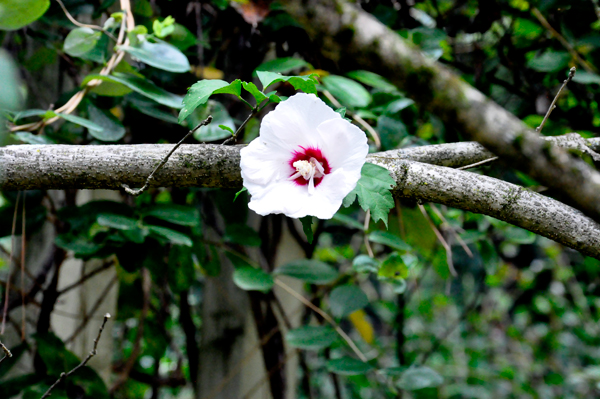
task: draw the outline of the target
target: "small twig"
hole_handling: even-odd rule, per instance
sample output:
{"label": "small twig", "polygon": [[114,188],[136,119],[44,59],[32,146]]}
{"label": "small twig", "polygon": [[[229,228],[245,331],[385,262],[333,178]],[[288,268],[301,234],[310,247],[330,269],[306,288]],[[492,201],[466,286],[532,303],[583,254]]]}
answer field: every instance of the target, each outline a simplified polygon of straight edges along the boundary
{"label": "small twig", "polygon": [[254,107],[249,115],[240,126],[233,135],[222,143],[221,145],[226,145],[230,142],[233,141],[235,145],[236,144],[238,135],[250,120],[259,112],[259,107],[258,106]]}
{"label": "small twig", "polygon": [[10,350],[0,341],[0,349],[2,349],[5,355],[0,359],[0,363],[1,363],[8,357],[12,357],[13,356]]}
{"label": "small twig", "polygon": [[543,27],[547,29],[565,48],[583,67],[587,72],[593,73],[595,72],[595,68],[582,58],[579,54],[563,36],[557,31],[553,28],[547,20],[537,8],[533,8],[532,12],[537,19]]}
{"label": "small twig", "polygon": [[553,100],[544,118],[540,125],[536,128],[536,132],[541,133],[542,130],[551,113],[556,107],[556,103],[562,91],[567,84],[571,81],[574,76],[576,72],[576,68],[572,67],[569,72],[568,77],[564,81]]}
{"label": "small twig", "polygon": [[369,361],[364,354],[360,350],[352,340],[327,313],[322,310],[313,304],[303,296],[284,283],[279,279],[275,278],[275,283],[293,296],[309,308],[319,315],[330,324],[331,324],[338,333],[347,343],[363,363]]}
{"label": "small twig", "polygon": [[429,203],[430,207],[434,212],[442,221],[454,235],[457,240],[469,257],[472,258],[474,257],[473,253],[465,242],[450,224],[446,219],[444,216],[437,207],[433,203]]}
{"label": "small twig", "polygon": [[[3,316],[0,330],[0,334],[4,334],[5,327],[8,314],[8,303],[10,287],[10,283],[12,275],[12,262],[9,262],[9,272],[7,277],[5,295],[4,303]],[[17,195],[13,217],[13,220],[11,236],[11,250],[9,259],[13,260],[13,255],[15,251],[15,244],[16,224],[18,207],[21,193],[20,190]]]}
{"label": "small twig", "polygon": [[85,366],[92,357],[96,355],[97,351],[97,346],[106,323],[111,316],[109,313],[106,313],[102,324],[100,328],[97,336],[94,342],[93,349],[83,361],[77,366],[70,371],[66,373],[62,372],[59,378],[45,393],[40,399],[45,399],[51,395],[51,391],[60,383],[79,369]]}
{"label": "small twig", "polygon": [[451,247],[444,238],[441,233],[437,228],[429,216],[423,205],[419,203],[418,206],[421,212],[438,239],[446,251],[447,257],[447,261],[450,272],[454,278],[458,276],[458,275],[454,267],[452,259],[452,251]]}
{"label": "small twig", "polygon": [[102,32],[116,42],[118,40],[112,34],[105,29],[99,26],[95,25],[90,25],[78,22],[68,11],[61,0],[56,0],[59,4],[68,19],[75,25],[81,27],[86,27],[94,30],[98,30]]}
{"label": "small twig", "polygon": [[82,284],[90,278],[94,276],[100,272],[106,270],[115,264],[115,262],[112,258],[111,260],[104,262],[102,266],[98,267],[87,274],[83,276],[77,281],[66,287],[65,287],[58,291],[59,296]]}
{"label": "small twig", "polygon": [[209,115],[204,121],[199,124],[193,129],[188,132],[171,150],[156,167],[151,173],[147,179],[143,187],[139,189],[135,190],[130,188],[127,184],[122,184],[122,186],[127,193],[134,196],[138,196],[144,192],[148,188],[155,173],[164,166],[170,157],[179,146],[191,135],[196,131],[202,127],[208,125],[212,120],[212,116]]}
{"label": "small twig", "polygon": [[[364,119],[359,116],[347,111],[347,113],[350,117],[364,128],[371,136],[378,150],[381,148],[381,141],[377,133]],[[342,107],[341,103],[327,90],[323,90],[323,93],[332,104],[338,108]]]}
{"label": "small twig", "polygon": [[25,199],[26,195],[25,192],[23,196],[22,213],[22,220],[21,243],[21,281],[22,317],[22,321],[21,342],[25,341],[26,331],[26,322],[25,299],[25,265],[26,243],[26,204]]}
{"label": "small twig", "polygon": [[463,170],[473,168],[481,165],[486,163],[494,161],[498,159],[498,157],[492,157],[479,162],[461,167],[457,168],[457,170]]}
{"label": "small twig", "polygon": [[366,247],[368,254],[371,258],[374,258],[374,253],[371,246],[369,241],[367,232],[369,227],[370,221],[370,210],[369,208],[366,212],[365,219],[363,227],[364,239],[364,243]]}

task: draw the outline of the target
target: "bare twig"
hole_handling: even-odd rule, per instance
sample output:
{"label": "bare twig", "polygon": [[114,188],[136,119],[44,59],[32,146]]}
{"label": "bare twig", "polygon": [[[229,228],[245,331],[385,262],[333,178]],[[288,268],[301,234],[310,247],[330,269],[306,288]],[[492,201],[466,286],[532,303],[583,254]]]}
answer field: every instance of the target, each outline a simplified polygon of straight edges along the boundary
{"label": "bare twig", "polygon": [[79,280],[68,286],[61,289],[58,293],[59,296],[82,284],[90,278],[94,276],[102,271],[106,270],[115,264],[114,258],[110,260],[105,262],[104,261],[103,265],[95,269],[87,274],[83,276]]}
{"label": "bare twig", "polygon": [[257,105],[257,106],[252,108],[252,110],[250,114],[249,115],[239,127],[233,135],[222,143],[221,145],[226,145],[232,141],[233,141],[233,144],[236,144],[238,135],[246,125],[260,110],[258,104]]}
{"label": "bare twig", "polygon": [[22,321],[21,340],[25,342],[26,328],[26,323],[25,300],[25,264],[26,242],[26,205],[25,198],[26,194],[24,193],[23,197],[22,212],[22,220],[21,243],[21,266],[20,264],[21,272],[21,296],[22,304],[21,308],[22,312]]}
{"label": "bare twig", "polygon": [[442,221],[454,235],[457,240],[469,257],[472,258],[474,257],[473,253],[465,242],[450,224],[446,219],[444,216],[437,207],[433,203],[429,203],[430,207],[434,212]]}
{"label": "bare twig", "polygon": [[[2,322],[0,330],[0,334],[4,334],[5,326],[8,313],[8,303],[10,288],[10,283],[12,275],[12,262],[9,262],[9,272],[7,278],[5,292],[3,315]],[[11,251],[9,259],[12,260],[14,252],[15,240],[17,213],[21,192],[19,191],[17,195],[13,217],[13,220],[11,236]]]}
{"label": "bare twig", "polygon": [[543,120],[540,125],[536,129],[537,132],[540,133],[553,110],[556,108],[556,103],[562,91],[565,87],[573,78],[576,72],[576,68],[572,67],[569,72],[568,77],[564,81],[553,100]]}
{"label": "bare twig", "polygon": [[98,30],[102,32],[116,42],[118,40],[112,34],[105,29],[99,26],[95,25],[91,25],[78,22],[68,11],[65,6],[61,0],[56,0],[59,4],[68,19],[75,25],[81,27],[86,27],[94,30]]}
{"label": "bare twig", "polygon": [[338,333],[347,343],[363,363],[369,361],[364,354],[360,350],[352,340],[339,326],[332,317],[322,310],[313,304],[303,296],[284,283],[279,279],[275,279],[275,283],[282,288],[309,308],[319,315],[330,324],[331,324]]}
{"label": "bare twig", "polygon": [[10,350],[1,342],[0,343],[0,349],[2,349],[5,355],[0,359],[0,363],[6,359],[7,357],[11,357],[13,356]]}
{"label": "bare twig", "polygon": [[453,277],[457,277],[458,275],[454,267],[452,259],[452,250],[450,246],[446,241],[429,216],[425,209],[423,205],[419,203],[418,205],[421,212],[427,221],[429,225],[442,245],[446,251],[449,270]]}
{"label": "bare twig", "polygon": [[97,351],[97,346],[106,323],[111,316],[109,313],[106,313],[102,324],[94,341],[93,349],[83,361],[77,366],[70,371],[66,373],[62,372],[59,378],[45,393],[40,399],[45,399],[51,395],[51,391],[60,383],[79,369],[85,366],[92,357],[96,355]]}
{"label": "bare twig", "polygon": [[494,161],[498,159],[498,157],[492,157],[479,162],[457,168],[459,170],[463,170],[473,168],[481,165],[486,163]]}
{"label": "bare twig", "polygon": [[164,166],[170,157],[181,144],[191,135],[196,131],[202,127],[208,125],[212,120],[212,116],[209,115],[204,121],[200,123],[193,129],[188,132],[172,149],[162,160],[151,173],[148,177],[143,187],[139,189],[135,190],[130,188],[127,184],[123,184],[122,186],[127,193],[134,196],[138,196],[144,192],[149,186],[154,176],[154,174]]}
{"label": "bare twig", "polygon": [[368,254],[371,258],[374,258],[374,253],[371,246],[369,241],[367,232],[369,228],[370,220],[370,209],[368,209],[365,215],[365,219],[363,227],[364,243],[367,250]]}
{"label": "bare twig", "polygon": [[595,68],[580,56],[580,55],[566,39],[557,31],[553,28],[547,20],[537,8],[533,8],[532,11],[533,15],[537,18],[541,25],[549,31],[563,46],[570,54],[573,57],[581,64],[586,71],[591,73],[596,72]]}

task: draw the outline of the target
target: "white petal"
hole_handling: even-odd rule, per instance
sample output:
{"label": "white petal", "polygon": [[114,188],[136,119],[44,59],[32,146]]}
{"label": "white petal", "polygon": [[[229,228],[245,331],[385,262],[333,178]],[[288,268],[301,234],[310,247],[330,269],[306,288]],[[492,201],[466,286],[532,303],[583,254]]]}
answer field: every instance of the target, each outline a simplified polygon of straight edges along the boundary
{"label": "white petal", "polygon": [[334,169],[342,167],[346,170],[351,170],[360,163],[359,172],[364,162],[369,149],[365,133],[356,126],[345,120],[341,119],[333,119],[322,122],[317,128],[322,136],[322,142],[321,147],[323,154],[327,157],[330,167]]}
{"label": "white petal", "polygon": [[287,178],[293,172],[288,163],[291,155],[276,148],[272,148],[266,145],[258,137],[240,151],[241,157],[240,165],[242,177],[244,181],[244,185],[249,189],[247,183],[253,182],[257,184],[264,185],[282,178]]}
{"label": "white petal", "polygon": [[263,119],[260,129],[260,138],[268,145],[274,145],[291,152],[301,147],[312,147],[319,148],[322,140],[321,136],[317,128],[322,122],[332,119],[337,119],[342,120],[341,116],[334,111],[321,100],[313,94],[298,93],[277,105],[274,111],[267,114]]}

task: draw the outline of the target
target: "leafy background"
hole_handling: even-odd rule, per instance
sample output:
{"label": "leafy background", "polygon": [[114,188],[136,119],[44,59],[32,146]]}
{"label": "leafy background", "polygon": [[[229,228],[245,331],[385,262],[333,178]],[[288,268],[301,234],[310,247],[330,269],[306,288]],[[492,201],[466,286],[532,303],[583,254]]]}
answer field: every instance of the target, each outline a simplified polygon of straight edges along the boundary
{"label": "leafy background", "polygon": [[[331,324],[306,307],[300,327],[289,329],[279,320],[253,312],[261,338],[274,327],[289,346],[302,349],[297,397],[534,398],[584,398],[597,396],[600,388],[599,262],[526,231],[488,217],[430,204],[420,204],[396,199],[389,215],[379,213],[367,224],[361,204],[354,202],[328,221],[312,221],[313,242],[309,244],[300,226],[275,215],[249,223],[246,195],[224,190],[168,188],[151,190],[136,199],[123,195],[122,202],[100,201],[77,206],[71,190],[56,208],[46,192],[32,191],[22,195],[27,211],[25,231],[29,237],[48,219],[54,221],[57,248],[84,259],[100,258],[117,269],[119,294],[115,328],[102,339],[114,339],[113,368],[116,376],[133,361],[125,382],[115,387],[87,367],[55,390],[53,397],[189,398],[197,388],[198,346],[201,341],[206,287],[221,271],[225,257],[234,264],[233,283],[249,293],[250,302],[271,309],[276,305],[271,289],[281,274],[303,280],[310,303],[324,310],[370,360],[363,363]],[[99,76],[100,68],[115,50],[108,34],[71,24],[56,1],[25,0],[0,2],[0,76],[13,76],[0,82],[0,105],[7,120],[18,125],[58,116],[63,120],[36,131],[0,132],[4,144],[29,143],[96,144],[176,143],[188,130],[211,113],[214,123],[193,135],[196,142],[223,142],[254,112],[239,134],[240,143],[257,137],[260,118],[297,89],[315,92],[347,117],[359,116],[378,134],[381,146],[371,143],[373,151],[459,141],[462,133],[421,109],[383,77],[331,61],[312,45],[305,31],[275,2],[133,0],[131,5],[137,27],[121,50],[129,54],[110,76]],[[574,131],[592,138],[599,127],[600,27],[592,1],[542,0],[428,0],[419,2],[371,0],[360,6],[534,128],[538,126],[571,65],[579,69],[542,133],[554,136]],[[12,347],[15,357],[0,364],[0,397],[39,398],[56,377],[79,362],[43,323],[32,321],[22,344]],[[114,0],[92,1],[64,0],[64,5],[76,19],[100,24],[113,36],[119,33],[119,5]],[[0,199],[0,234],[4,257],[0,259],[3,281],[8,280],[12,225],[18,194],[5,191]],[[308,258],[272,269],[281,228],[288,228]],[[477,171],[540,191],[545,188],[506,165],[492,164]],[[106,82],[90,91],[73,115],[49,112],[66,102],[81,85],[98,77]],[[187,87],[200,87],[206,95],[195,110],[179,111]],[[10,369],[17,358],[28,353],[33,355],[33,371],[26,375]],[[282,344],[269,339],[262,347],[264,353],[282,353]],[[247,254],[259,251],[265,261],[258,264]],[[277,372],[270,379],[273,395],[282,393],[275,389]],[[289,76],[264,87],[275,74]],[[439,242],[434,229],[446,240],[448,250]],[[284,367],[275,359],[267,369]],[[21,234],[21,220],[17,218],[15,234]]]}

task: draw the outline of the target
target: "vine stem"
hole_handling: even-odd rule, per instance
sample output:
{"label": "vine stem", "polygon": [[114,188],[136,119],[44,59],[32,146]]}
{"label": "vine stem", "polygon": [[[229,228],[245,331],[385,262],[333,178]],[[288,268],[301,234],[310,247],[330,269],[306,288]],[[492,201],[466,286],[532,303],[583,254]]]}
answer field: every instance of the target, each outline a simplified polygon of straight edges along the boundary
{"label": "vine stem", "polygon": [[166,163],[170,157],[181,144],[191,135],[196,131],[202,127],[210,124],[212,120],[212,116],[209,115],[204,121],[200,123],[193,129],[188,132],[171,150],[162,160],[151,173],[148,177],[143,187],[139,189],[132,189],[126,184],[122,184],[122,186],[127,193],[134,196],[138,196],[144,192],[149,186],[156,172],[162,168]]}

